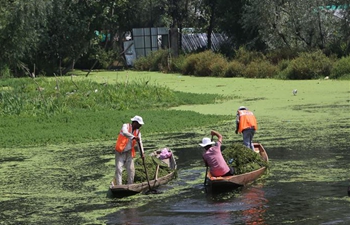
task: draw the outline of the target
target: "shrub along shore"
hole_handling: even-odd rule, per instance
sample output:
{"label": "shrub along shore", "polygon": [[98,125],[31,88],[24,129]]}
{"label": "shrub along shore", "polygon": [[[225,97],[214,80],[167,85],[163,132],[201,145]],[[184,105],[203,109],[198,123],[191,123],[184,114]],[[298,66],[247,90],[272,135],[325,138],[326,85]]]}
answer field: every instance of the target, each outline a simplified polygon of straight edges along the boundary
{"label": "shrub along shore", "polygon": [[221,54],[208,51],[180,56],[176,58],[170,57],[170,53],[167,49],[154,52],[145,57],[139,58],[135,63],[135,69],[141,71],[160,71],[168,73],[179,73],[185,75],[191,75],[203,77],[209,76],[216,77],[234,77],[257,78],[269,78],[293,80],[301,80],[325,78],[336,79],[350,79],[350,56],[343,57],[339,58],[335,55],[330,54],[326,55],[321,50],[306,52],[300,52],[287,49],[283,49],[270,52],[265,54],[257,51],[248,51],[242,47],[235,51],[234,58],[226,58]]}

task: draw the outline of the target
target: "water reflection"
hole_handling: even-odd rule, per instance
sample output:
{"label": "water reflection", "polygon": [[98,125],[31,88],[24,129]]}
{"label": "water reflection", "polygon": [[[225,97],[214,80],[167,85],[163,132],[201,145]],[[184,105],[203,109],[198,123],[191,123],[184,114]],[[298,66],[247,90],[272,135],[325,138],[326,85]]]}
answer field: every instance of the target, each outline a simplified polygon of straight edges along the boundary
{"label": "water reflection", "polygon": [[234,190],[226,190],[223,192],[205,192],[205,188],[202,184],[198,184],[180,192],[176,195],[166,196],[166,192],[161,196],[148,196],[153,199],[147,204],[139,207],[132,207],[117,211],[106,218],[109,224],[199,224],[266,224],[265,219],[266,208],[264,206],[268,202],[265,196],[265,192],[263,186],[253,186],[249,188],[241,188]]}
{"label": "water reflection", "polygon": [[243,195],[242,201],[247,207],[247,209],[242,211],[243,219],[246,225],[247,224],[252,224],[257,225],[266,224],[265,222],[264,215],[266,211],[265,205],[266,206],[268,202],[269,201],[265,198],[265,194],[263,190],[263,189],[255,187],[254,188],[247,189],[249,190]]}
{"label": "water reflection", "polygon": [[208,202],[212,203],[213,208],[219,209],[226,205],[234,205],[235,202],[240,202],[239,206],[236,211],[238,212],[233,213],[234,206],[230,210],[219,210],[218,218],[222,223],[218,224],[227,224],[228,221],[232,221],[232,215],[235,215],[235,219],[240,218],[242,224],[252,224],[257,225],[266,224],[264,217],[266,210],[265,206],[269,201],[265,198],[265,194],[262,185],[246,188],[238,188],[234,190],[225,190],[213,192],[212,190],[207,190],[207,198]]}
{"label": "water reflection", "polygon": [[121,211],[118,215],[119,220],[122,221],[128,221],[125,223],[122,224],[142,224],[139,216],[137,216],[138,214],[137,209],[133,208],[129,208],[131,209]]}

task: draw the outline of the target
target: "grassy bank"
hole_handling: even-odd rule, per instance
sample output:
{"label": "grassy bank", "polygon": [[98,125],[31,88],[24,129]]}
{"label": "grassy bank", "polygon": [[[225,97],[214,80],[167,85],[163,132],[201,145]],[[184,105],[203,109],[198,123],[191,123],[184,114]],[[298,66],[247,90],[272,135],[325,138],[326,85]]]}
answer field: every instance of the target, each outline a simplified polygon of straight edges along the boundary
{"label": "grassy bank", "polygon": [[0,102],[1,106],[0,117],[0,147],[27,146],[37,146],[61,143],[84,143],[94,141],[103,141],[115,139],[122,123],[129,122],[131,117],[137,114],[142,116],[147,123],[142,130],[144,134],[175,132],[190,127],[205,126],[225,120],[226,116],[213,117],[208,115],[201,117],[197,112],[187,112],[176,110],[167,110],[171,107],[189,104],[207,104],[221,101],[227,97],[216,94],[197,94],[174,91],[166,87],[155,84],[150,84],[141,78],[126,82],[101,83],[82,76],[80,77],[70,77],[26,79],[9,79],[1,81],[0,90]]}
{"label": "grassy bank", "polygon": [[[61,143],[76,143],[114,140],[121,124],[128,121],[133,115],[138,114],[144,117],[146,124],[142,129],[145,135],[167,133],[199,129],[210,126],[219,128],[228,125],[221,130],[233,130],[233,122],[236,110],[240,105],[244,105],[254,111],[259,121],[259,131],[256,137],[260,138],[280,135],[273,132],[298,123],[302,125],[315,121],[319,123],[329,123],[336,114],[340,116],[335,126],[347,127],[350,93],[350,81],[316,80],[291,81],[267,79],[221,78],[206,77],[202,78],[152,72],[115,71],[103,72],[92,72],[87,78],[84,71],[75,71],[75,77],[62,77],[55,79],[21,79],[1,81],[1,95],[3,102],[3,108],[0,121],[1,147],[54,144]],[[297,96],[291,93],[294,89],[298,90]],[[308,128],[315,127],[316,123],[308,126]],[[59,84],[60,90],[54,89]],[[297,133],[303,132],[295,128]],[[334,129],[330,123],[329,129]],[[37,88],[44,88],[41,92]],[[229,137],[234,136],[232,132]]]}
{"label": "grassy bank", "polygon": [[[202,93],[226,95],[225,101],[207,104],[191,105],[183,105],[170,108],[182,111],[188,111],[200,113],[200,118],[207,116],[211,117],[228,116],[230,120],[223,120],[223,124],[211,124],[210,126],[227,133],[225,135],[227,139],[240,140],[240,137],[234,134],[233,121],[237,109],[240,105],[244,105],[253,111],[258,119],[259,129],[256,135],[256,141],[263,141],[268,145],[276,147],[285,146],[290,141],[305,145],[320,138],[329,140],[326,144],[337,141],[344,142],[349,138],[350,118],[350,81],[325,79],[309,80],[286,80],[264,79],[224,78],[182,76],[178,74],[165,74],[153,72],[112,71],[114,72],[95,72],[90,75],[90,79],[100,82],[107,80],[111,82],[139,79],[141,77],[152,83],[166,86],[173,90],[197,94]],[[295,89],[299,90],[296,95],[291,92]]]}

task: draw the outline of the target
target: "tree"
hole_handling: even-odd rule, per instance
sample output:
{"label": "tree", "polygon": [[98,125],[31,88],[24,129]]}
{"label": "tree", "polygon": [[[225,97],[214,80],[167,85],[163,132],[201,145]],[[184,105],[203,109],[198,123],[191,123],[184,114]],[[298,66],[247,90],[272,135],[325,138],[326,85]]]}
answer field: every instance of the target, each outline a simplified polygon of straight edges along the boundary
{"label": "tree", "polygon": [[25,74],[29,75],[30,73],[28,63],[35,61],[35,54],[39,44],[42,35],[46,26],[46,8],[49,7],[50,3],[44,0],[18,1],[7,1],[1,0],[0,27],[0,49],[1,53],[0,56],[1,68],[5,65],[11,69],[15,75]]}
{"label": "tree", "polygon": [[286,0],[252,0],[244,5],[244,13],[242,19],[245,31],[251,30],[255,30],[259,31],[259,38],[267,45],[269,49],[287,48],[308,49],[313,49],[318,48],[323,49],[333,41],[339,38],[337,34],[341,33],[340,26],[341,21],[322,8],[327,5],[328,1],[314,0],[307,1],[299,0],[288,1]]}

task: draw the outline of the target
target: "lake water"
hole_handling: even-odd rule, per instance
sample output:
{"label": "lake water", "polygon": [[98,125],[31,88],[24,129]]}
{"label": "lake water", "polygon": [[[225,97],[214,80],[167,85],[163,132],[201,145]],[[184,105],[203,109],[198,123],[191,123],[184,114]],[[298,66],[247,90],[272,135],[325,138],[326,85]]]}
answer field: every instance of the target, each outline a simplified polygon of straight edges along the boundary
{"label": "lake water", "polygon": [[[121,199],[107,197],[109,183],[113,175],[114,165],[112,146],[100,145],[80,146],[10,149],[0,149],[0,224],[126,224],[130,225],[149,224],[292,224],[350,224],[350,198],[347,194],[347,188],[350,184],[349,179],[349,162],[348,145],[335,142],[314,142],[311,147],[303,143],[276,147],[270,144],[264,145],[270,159],[271,167],[267,174],[256,182],[243,188],[233,191],[218,193],[207,192],[203,185],[205,169],[201,160],[202,149],[196,146],[202,136],[189,134],[190,138],[184,138],[177,142],[169,142],[177,157],[178,169],[178,177],[158,190],[163,193],[146,195],[141,194]],[[180,140],[179,135],[163,137],[167,140]]]}
{"label": "lake water", "polygon": [[[197,165],[198,149],[177,149],[179,165],[179,177],[166,187],[165,192],[174,187],[185,185],[186,187],[169,196],[159,199],[153,196],[149,197],[155,199],[140,207],[131,207],[106,216],[107,224],[350,224],[350,199],[347,195],[347,190],[349,174],[337,173],[330,168],[337,167],[340,171],[344,169],[348,171],[349,156],[345,154],[347,149],[333,148],[327,154],[323,154],[324,150],[319,146],[313,150],[304,151],[299,148],[298,152],[279,149],[267,148],[272,166],[269,172],[258,181],[248,186],[235,191],[218,193],[206,192],[203,183],[204,168],[193,169],[190,165]],[[331,165],[329,159],[340,158]],[[293,168],[284,169],[285,164]],[[303,171],[308,175],[308,179],[304,176]],[[320,177],[320,181],[312,177]],[[287,163],[292,161],[301,163]],[[327,176],[336,176],[328,179]],[[324,173],[319,175],[317,171]],[[333,180],[332,183],[326,180]]]}

